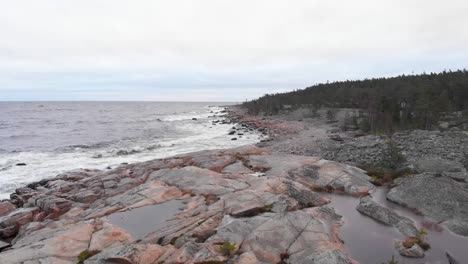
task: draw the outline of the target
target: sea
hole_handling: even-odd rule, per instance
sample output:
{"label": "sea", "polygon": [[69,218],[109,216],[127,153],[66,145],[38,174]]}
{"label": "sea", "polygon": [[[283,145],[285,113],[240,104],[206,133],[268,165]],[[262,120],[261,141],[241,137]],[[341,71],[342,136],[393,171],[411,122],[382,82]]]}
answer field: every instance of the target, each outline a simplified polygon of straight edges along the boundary
{"label": "sea", "polygon": [[23,187],[28,183],[55,176],[63,172],[81,168],[107,170],[126,163],[132,163],[208,149],[223,149],[256,143],[263,137],[260,133],[245,131],[243,136],[227,135],[236,124],[224,124],[215,121],[226,119],[224,111],[231,103],[175,102],[0,102],[0,199],[5,199],[19,187]]}

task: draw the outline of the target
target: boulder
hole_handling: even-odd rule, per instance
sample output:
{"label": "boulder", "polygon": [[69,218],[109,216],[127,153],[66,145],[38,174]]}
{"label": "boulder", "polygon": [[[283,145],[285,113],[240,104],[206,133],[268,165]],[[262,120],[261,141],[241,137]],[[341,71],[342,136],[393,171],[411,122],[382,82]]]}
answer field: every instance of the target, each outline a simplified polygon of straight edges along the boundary
{"label": "boulder", "polygon": [[399,215],[392,210],[384,207],[375,202],[369,195],[360,199],[360,202],[356,209],[361,213],[370,217],[386,225],[395,227],[404,235],[408,237],[411,236],[418,236],[418,230],[410,219]]}
{"label": "boulder", "polygon": [[40,209],[48,214],[53,214],[57,217],[65,213],[69,210],[70,210],[73,205],[73,202],[67,199],[59,197],[53,196],[45,195],[41,197],[36,199],[35,198],[34,205],[39,207]]}
{"label": "boulder", "polygon": [[288,176],[293,179],[313,189],[325,191],[339,191],[356,196],[366,195],[369,191],[373,189],[373,185],[369,182],[370,178],[363,170],[351,166],[325,160],[321,160],[315,163],[308,164],[296,169],[289,171]]}
{"label": "boulder", "polygon": [[397,251],[398,251],[400,255],[411,258],[422,258],[425,256],[424,251],[418,244],[411,245],[413,246],[409,248],[407,248],[404,246],[402,241],[395,241],[395,247]]}
{"label": "boulder", "polygon": [[7,238],[15,236],[19,230],[20,227],[29,223],[33,221],[34,217],[40,211],[36,206],[32,208],[22,208],[12,212],[6,216],[0,217],[0,238]]}
{"label": "boulder", "polygon": [[15,210],[16,208],[17,207],[10,202],[8,201],[3,201],[1,202],[0,203],[0,217],[7,215],[11,212]]}

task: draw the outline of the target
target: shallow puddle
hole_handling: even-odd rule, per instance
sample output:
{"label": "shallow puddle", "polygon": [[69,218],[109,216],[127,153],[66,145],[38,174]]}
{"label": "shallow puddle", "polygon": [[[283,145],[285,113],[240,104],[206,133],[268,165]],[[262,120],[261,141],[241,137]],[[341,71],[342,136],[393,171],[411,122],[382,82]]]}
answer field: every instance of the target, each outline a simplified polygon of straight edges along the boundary
{"label": "shallow puddle", "polygon": [[119,212],[109,215],[108,217],[112,224],[114,224],[125,229],[137,239],[141,239],[150,233],[164,226],[167,220],[173,218],[176,214],[181,212],[180,208],[184,206],[183,202],[179,200],[172,200],[159,204],[145,206],[123,212]]}
{"label": "shallow puddle", "polygon": [[[468,260],[468,237],[459,236],[444,228],[438,231],[426,228],[428,232],[427,241],[432,248],[425,252],[426,256],[422,259],[413,259],[402,257],[394,248],[394,240],[397,239],[401,240],[405,238],[395,228],[381,224],[371,218],[361,214],[355,209],[359,203],[359,199],[341,195],[329,195],[332,199],[330,206],[334,208],[338,214],[343,216],[344,224],[341,229],[341,236],[345,243],[345,248],[350,254],[352,258],[358,261],[362,264],[377,264],[388,263],[393,255],[399,264],[419,264],[423,263],[444,264],[448,264],[448,260],[444,252],[448,252],[461,263]],[[388,201],[385,197],[388,190],[384,187],[379,187],[372,195],[375,201],[385,207],[392,209],[400,215],[407,217],[413,220],[418,228],[422,227],[423,217],[417,215],[407,209]]]}

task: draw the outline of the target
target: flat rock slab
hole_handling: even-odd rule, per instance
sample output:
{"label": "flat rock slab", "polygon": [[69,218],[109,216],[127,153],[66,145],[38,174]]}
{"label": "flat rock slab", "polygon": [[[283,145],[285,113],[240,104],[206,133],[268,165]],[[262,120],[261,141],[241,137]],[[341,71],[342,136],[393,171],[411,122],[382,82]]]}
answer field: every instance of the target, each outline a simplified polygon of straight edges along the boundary
{"label": "flat rock slab", "polygon": [[437,222],[443,222],[450,230],[459,235],[468,236],[468,191],[467,184],[458,182],[450,178],[441,176],[440,174],[428,173],[399,178],[395,182],[396,186],[386,195],[389,200],[417,211]]}
{"label": "flat rock slab", "polygon": [[421,173],[438,173],[451,178],[458,181],[464,182],[468,180],[468,174],[466,170],[463,165],[459,162],[440,158],[423,158],[425,159],[420,159],[415,162],[415,169]]}

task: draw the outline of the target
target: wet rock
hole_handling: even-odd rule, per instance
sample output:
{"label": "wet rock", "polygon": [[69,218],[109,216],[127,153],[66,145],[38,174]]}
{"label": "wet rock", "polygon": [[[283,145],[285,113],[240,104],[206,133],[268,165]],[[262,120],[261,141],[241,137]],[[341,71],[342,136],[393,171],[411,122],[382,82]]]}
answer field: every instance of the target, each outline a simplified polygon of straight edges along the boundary
{"label": "wet rock", "polygon": [[28,164],[24,163],[17,163],[16,166],[25,166]]}
{"label": "wet rock", "polygon": [[418,244],[414,244],[412,247],[408,248],[407,248],[404,246],[402,241],[395,241],[395,247],[397,251],[398,251],[400,255],[411,258],[422,258],[425,256],[424,251]]}
{"label": "wet rock", "polygon": [[233,135],[237,132],[235,131],[231,131],[227,134],[229,135]]}
{"label": "wet rock", "polygon": [[451,230],[459,235],[468,236],[468,193],[465,188],[466,184],[460,183],[449,178],[441,176],[437,174],[429,173],[415,175],[399,178],[395,182],[395,187],[391,189],[387,196],[389,200],[417,211],[437,222],[443,222]]}
{"label": "wet rock", "polygon": [[233,139],[233,141],[238,139],[236,138],[231,138],[232,141]]}
{"label": "wet rock", "polygon": [[408,236],[418,236],[418,231],[411,220],[405,217],[400,216],[392,210],[384,207],[375,202],[369,195],[360,199],[360,202],[356,209],[361,213],[366,215],[386,225],[392,226],[397,228],[403,235]]}
{"label": "wet rock", "polygon": [[96,154],[91,157],[97,159],[104,157],[103,156],[102,154],[101,154]]}

